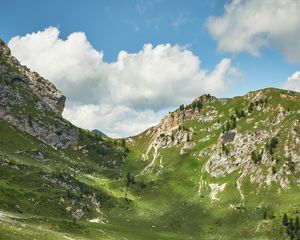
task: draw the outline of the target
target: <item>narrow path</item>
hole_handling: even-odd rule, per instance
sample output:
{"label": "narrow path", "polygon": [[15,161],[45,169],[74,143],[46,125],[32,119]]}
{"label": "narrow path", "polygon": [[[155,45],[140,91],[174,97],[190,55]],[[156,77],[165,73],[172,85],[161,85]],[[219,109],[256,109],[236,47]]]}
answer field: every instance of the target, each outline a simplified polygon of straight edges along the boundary
{"label": "narrow path", "polygon": [[236,182],[237,186],[237,189],[241,197],[241,199],[244,205],[244,195],[241,188],[242,181],[243,179],[246,175],[246,173],[242,173],[239,178],[238,178]]}
{"label": "narrow path", "polygon": [[143,174],[151,171],[153,166],[154,166],[155,163],[158,158],[158,146],[154,145],[153,148],[154,149],[153,160],[142,170],[141,175],[143,175]]}

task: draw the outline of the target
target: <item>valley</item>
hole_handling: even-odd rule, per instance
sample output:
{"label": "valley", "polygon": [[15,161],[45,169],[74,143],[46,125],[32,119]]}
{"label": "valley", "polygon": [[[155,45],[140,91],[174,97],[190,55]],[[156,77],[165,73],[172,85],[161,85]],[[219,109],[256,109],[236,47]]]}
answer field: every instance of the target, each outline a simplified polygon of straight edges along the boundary
{"label": "valley", "polygon": [[[250,92],[243,96],[222,99],[206,94],[199,97],[188,105],[182,105],[163,118],[160,123],[135,136],[122,139],[113,139],[97,132],[78,128],[60,116],[64,107],[65,97],[52,83],[22,65],[11,55],[8,46],[1,40],[0,45],[0,212],[0,239],[6,240],[59,239],[77,240],[98,239],[158,240],[179,239],[300,239],[299,219],[300,203],[299,187],[300,179],[300,93],[273,88],[269,88]],[[289,217],[283,224],[284,213]]]}

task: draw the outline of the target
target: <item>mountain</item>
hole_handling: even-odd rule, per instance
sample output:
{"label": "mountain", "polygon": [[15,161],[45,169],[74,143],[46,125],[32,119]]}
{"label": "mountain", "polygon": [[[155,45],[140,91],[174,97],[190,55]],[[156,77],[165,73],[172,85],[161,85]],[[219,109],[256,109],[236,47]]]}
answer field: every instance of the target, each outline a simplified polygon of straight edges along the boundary
{"label": "mountain", "polygon": [[[92,132],[77,128],[61,116],[64,106],[65,98],[55,86],[47,80],[23,66],[11,55],[8,47],[1,40],[0,45],[0,165],[1,178],[0,183],[0,239],[64,239],[63,235],[58,228],[64,229],[67,233],[82,232],[86,230],[79,230],[75,221],[82,219],[88,220],[95,219],[100,222],[104,219],[102,209],[110,209],[114,206],[122,205],[125,200],[108,191],[106,188],[97,188],[98,181],[96,177],[100,173],[102,181],[107,182],[121,178],[123,174],[120,170],[126,156],[124,149],[118,142],[111,139],[105,139],[101,136]],[[40,228],[44,229],[41,234]]]}
{"label": "mountain", "polygon": [[[152,191],[151,208],[159,207],[160,211],[165,213],[159,219],[167,219],[166,229],[172,228],[188,235],[179,239],[188,239],[189,233],[197,232],[204,238],[193,236],[193,239],[285,239],[286,228],[281,229],[281,221],[285,212],[291,218],[298,219],[299,207],[300,145],[300,93],[270,88],[248,93],[244,96],[227,99],[218,99],[209,95],[204,95],[196,99],[188,106],[183,106],[168,115],[156,126],[135,137],[128,139],[131,151],[128,157],[134,164],[135,173],[155,183],[155,187]],[[135,159],[139,159],[139,165],[135,167]]]}
{"label": "mountain", "polygon": [[93,129],[95,130],[92,130],[92,132],[96,133],[96,134],[104,137],[108,137],[106,134],[97,129]]}
{"label": "mountain", "polygon": [[208,94],[198,97],[189,105],[180,107],[163,118],[159,124],[136,136],[124,139],[112,139],[95,131],[82,130],[61,117],[66,97],[50,82],[19,63],[11,54],[5,43],[0,40],[0,221],[0,239],[150,239],[299,239],[300,181],[300,93],[272,88],[250,92],[244,96],[225,99],[219,99]]}

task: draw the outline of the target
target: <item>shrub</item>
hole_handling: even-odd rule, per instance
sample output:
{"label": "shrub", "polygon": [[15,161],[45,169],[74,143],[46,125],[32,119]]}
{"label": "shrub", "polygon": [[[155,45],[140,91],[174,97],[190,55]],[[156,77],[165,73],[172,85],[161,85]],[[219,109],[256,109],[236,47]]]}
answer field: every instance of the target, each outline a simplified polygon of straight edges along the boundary
{"label": "shrub", "polygon": [[251,102],[248,107],[248,112],[250,113],[254,110],[254,106],[253,102]]}
{"label": "shrub", "polygon": [[266,147],[271,155],[272,155],[274,151],[273,151],[276,147],[278,143],[279,143],[277,138],[273,137],[273,139],[272,137],[270,143],[268,143],[267,142]]}
{"label": "shrub", "polygon": [[240,110],[235,110],[235,113],[236,117],[240,119],[240,118],[244,118],[246,115],[244,110],[238,111]]}
{"label": "shrub", "polygon": [[259,153],[254,152],[256,151],[252,151],[251,154],[251,158],[254,162],[256,164],[260,162],[261,162],[262,159],[262,155]]}

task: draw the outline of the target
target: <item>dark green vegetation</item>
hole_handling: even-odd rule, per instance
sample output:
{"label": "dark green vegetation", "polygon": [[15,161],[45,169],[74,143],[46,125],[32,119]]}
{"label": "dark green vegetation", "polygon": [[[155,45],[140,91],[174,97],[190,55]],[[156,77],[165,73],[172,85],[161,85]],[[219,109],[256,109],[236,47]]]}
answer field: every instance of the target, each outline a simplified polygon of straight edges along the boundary
{"label": "dark green vegetation", "polygon": [[[28,73],[6,54],[0,54],[0,89],[0,204],[0,239],[24,240],[41,239],[127,239],[131,240],[214,239],[299,239],[299,222],[300,200],[299,190],[300,164],[300,93],[275,89],[267,89],[251,92],[244,96],[231,99],[219,99],[207,94],[196,99],[189,105],[182,105],[163,119],[160,124],[134,137],[126,139],[111,139],[100,132],[78,129],[60,116],[63,96],[52,86],[37,76],[36,85],[26,84]],[[0,50],[4,45],[0,41]]]}
{"label": "dark green vegetation", "polygon": [[296,239],[296,240],[300,239],[300,227],[299,218],[298,214],[295,218],[295,220],[292,218],[289,219],[286,213],[283,216],[282,222],[282,226],[285,228],[286,232],[290,239]]}

